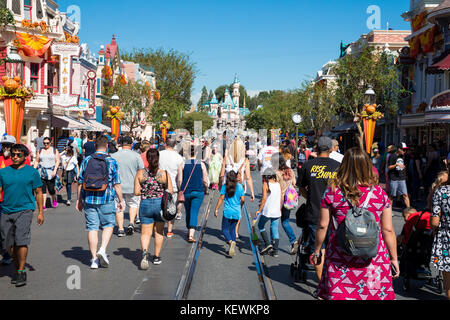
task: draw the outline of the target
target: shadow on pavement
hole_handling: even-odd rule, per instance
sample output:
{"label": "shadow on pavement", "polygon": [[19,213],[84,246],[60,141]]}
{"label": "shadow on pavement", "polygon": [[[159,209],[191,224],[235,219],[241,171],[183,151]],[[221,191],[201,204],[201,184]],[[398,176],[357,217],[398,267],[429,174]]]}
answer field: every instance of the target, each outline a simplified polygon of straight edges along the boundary
{"label": "shadow on pavement", "polygon": [[85,265],[90,266],[91,260],[91,254],[89,250],[85,250],[81,247],[74,247],[70,250],[64,251],[62,253],[66,258],[70,258],[74,260],[76,260]]}
{"label": "shadow on pavement", "polygon": [[403,285],[403,278],[401,277],[394,280],[393,283],[394,290],[396,294],[402,296],[406,298],[412,298],[422,300],[448,300],[444,295],[441,295],[436,292],[437,288],[434,284],[433,286],[426,281],[411,280],[411,289],[408,291],[404,290]]}
{"label": "shadow on pavement", "polygon": [[312,280],[313,280],[313,284],[309,281],[305,284],[306,283],[296,283],[290,273],[290,269],[291,265],[283,264],[279,264],[281,265],[276,265],[268,267],[266,266],[269,276],[272,282],[276,281],[283,284],[295,289],[300,292],[304,294],[311,295],[316,289],[318,284],[315,279],[315,272],[307,272],[307,280]]}
{"label": "shadow on pavement", "polygon": [[117,250],[112,253],[117,256],[122,256],[126,259],[131,261],[135,266],[140,267],[140,263],[142,258],[142,251],[138,249],[133,251],[128,248],[118,248]]}

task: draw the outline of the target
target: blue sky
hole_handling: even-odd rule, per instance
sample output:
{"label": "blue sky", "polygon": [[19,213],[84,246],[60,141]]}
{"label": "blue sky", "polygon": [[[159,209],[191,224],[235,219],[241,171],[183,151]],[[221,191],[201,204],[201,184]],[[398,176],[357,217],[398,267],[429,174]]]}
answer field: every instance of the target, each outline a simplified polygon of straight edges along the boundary
{"label": "blue sky", "polygon": [[79,35],[82,42],[88,43],[92,52],[98,52],[101,45],[110,42],[114,32],[122,51],[142,47],[174,49],[191,54],[192,60],[196,62],[199,73],[194,85],[193,101],[197,102],[201,90],[204,85],[209,89],[216,89],[219,85],[232,83],[236,72],[242,83],[250,93],[275,89],[286,90],[298,88],[303,80],[313,77],[323,64],[338,57],[341,40],[347,43],[357,40],[361,35],[370,31],[367,26],[367,20],[370,15],[365,12],[370,5],[377,5],[381,10],[381,25],[384,30],[388,21],[390,29],[409,30],[411,25],[403,21],[400,15],[409,9],[409,0],[317,0],[313,1],[295,0],[230,0],[226,1],[206,0],[148,0],[144,1],[100,0],[59,0],[60,10],[65,12],[69,5],[78,5],[81,10],[81,30]]}

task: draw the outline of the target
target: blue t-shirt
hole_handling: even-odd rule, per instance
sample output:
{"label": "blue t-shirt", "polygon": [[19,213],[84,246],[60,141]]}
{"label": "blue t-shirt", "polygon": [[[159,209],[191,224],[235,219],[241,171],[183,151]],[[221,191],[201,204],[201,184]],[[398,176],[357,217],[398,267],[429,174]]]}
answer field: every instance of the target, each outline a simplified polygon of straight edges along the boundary
{"label": "blue t-shirt", "polygon": [[33,191],[38,188],[42,187],[42,181],[37,170],[27,165],[26,165],[21,169],[15,169],[11,166],[0,170],[0,186],[4,193],[2,208],[2,214],[11,214],[27,210],[32,210],[33,212],[36,208],[36,200]]}
{"label": "blue t-shirt", "polygon": [[245,194],[243,186],[239,183],[237,183],[236,187],[236,191],[233,197],[229,198],[226,192],[226,186],[225,184],[223,185],[220,193],[221,195],[225,195],[225,199],[224,204],[225,204],[224,211],[224,217],[228,219],[235,220],[240,220],[241,218],[241,197],[245,196]]}

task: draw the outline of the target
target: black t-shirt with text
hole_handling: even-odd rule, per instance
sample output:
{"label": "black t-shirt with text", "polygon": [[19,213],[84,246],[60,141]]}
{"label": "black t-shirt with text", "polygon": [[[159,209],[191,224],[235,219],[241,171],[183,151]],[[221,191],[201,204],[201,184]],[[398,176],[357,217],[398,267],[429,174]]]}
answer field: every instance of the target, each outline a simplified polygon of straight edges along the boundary
{"label": "black t-shirt with text", "polygon": [[324,194],[328,186],[328,182],[336,177],[340,163],[330,158],[319,158],[321,157],[310,160],[302,166],[299,173],[298,186],[306,188],[308,193],[307,204],[307,212],[305,220],[310,223],[317,224],[320,216],[320,204]]}
{"label": "black t-shirt with text", "polygon": [[[406,169],[401,169],[397,165],[397,167],[393,169],[388,171],[390,181],[397,181],[406,180]],[[392,154],[389,158],[388,162],[388,166],[393,166],[391,165],[398,164],[396,165],[402,164],[406,166],[403,155],[402,157],[396,154]]]}

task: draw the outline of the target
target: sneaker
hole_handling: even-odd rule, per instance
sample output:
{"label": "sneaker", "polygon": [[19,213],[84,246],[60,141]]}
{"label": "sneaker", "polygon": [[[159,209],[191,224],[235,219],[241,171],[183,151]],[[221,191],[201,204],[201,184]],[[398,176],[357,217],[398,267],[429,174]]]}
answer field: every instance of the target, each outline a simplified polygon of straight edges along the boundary
{"label": "sneaker", "polygon": [[57,208],[58,207],[58,203],[55,199],[55,201],[53,201],[53,208]]}
{"label": "sneaker", "polygon": [[27,275],[25,271],[23,272],[19,272],[17,273],[17,277],[15,282],[15,286],[18,287],[22,287],[26,285],[27,283]]}
{"label": "sneaker", "polygon": [[90,268],[94,270],[94,269],[98,269],[99,267],[99,263],[100,263],[98,259],[93,259],[91,260],[91,264]]}
{"label": "sneaker", "polygon": [[136,225],[140,225],[141,223],[140,219],[138,218],[137,217],[135,221]]}
{"label": "sneaker", "polygon": [[232,242],[230,245],[229,254],[230,257],[234,257],[235,256],[236,242]]}
{"label": "sneaker", "polygon": [[178,220],[178,221],[182,219],[182,214],[180,213],[176,215],[176,220]]}
{"label": "sneaker", "polygon": [[153,264],[156,265],[160,265],[162,262],[161,258],[159,257],[154,256],[153,260]]}
{"label": "sneaker", "polygon": [[100,249],[97,254],[97,258],[98,258],[102,267],[107,268],[109,267],[109,261],[105,251],[105,250]]}
{"label": "sneaker", "polygon": [[120,237],[125,237],[125,231],[123,230],[118,230],[118,232],[117,236]]}
{"label": "sneaker", "polygon": [[11,280],[11,284],[15,285],[17,282],[17,280],[18,274],[16,270],[15,272],[12,276]]}
{"label": "sneaker", "polygon": [[166,238],[171,238],[175,235],[174,234],[173,232],[168,232],[166,236],[168,237]]}
{"label": "sneaker", "polygon": [[71,206],[71,202],[69,201],[67,201],[66,204],[67,206]]}
{"label": "sneaker", "polygon": [[296,255],[298,251],[299,245],[298,241],[296,241],[291,245],[291,249],[290,254],[292,255]]}
{"label": "sneaker", "polygon": [[130,224],[127,228],[127,232],[126,232],[128,236],[130,236],[134,234],[135,229],[133,224]]}
{"label": "sneaker", "polygon": [[143,254],[140,266],[142,270],[148,270],[150,265],[149,262],[149,253],[148,251],[144,251]]}
{"label": "sneaker", "polygon": [[269,245],[262,250],[261,250],[260,254],[263,255],[267,254],[269,251],[273,249],[273,247],[271,244]]}
{"label": "sneaker", "polygon": [[278,250],[272,250],[270,253],[271,256],[275,258],[278,258],[279,256]]}
{"label": "sneaker", "polygon": [[46,206],[43,206],[43,211],[46,211],[47,210]]}

